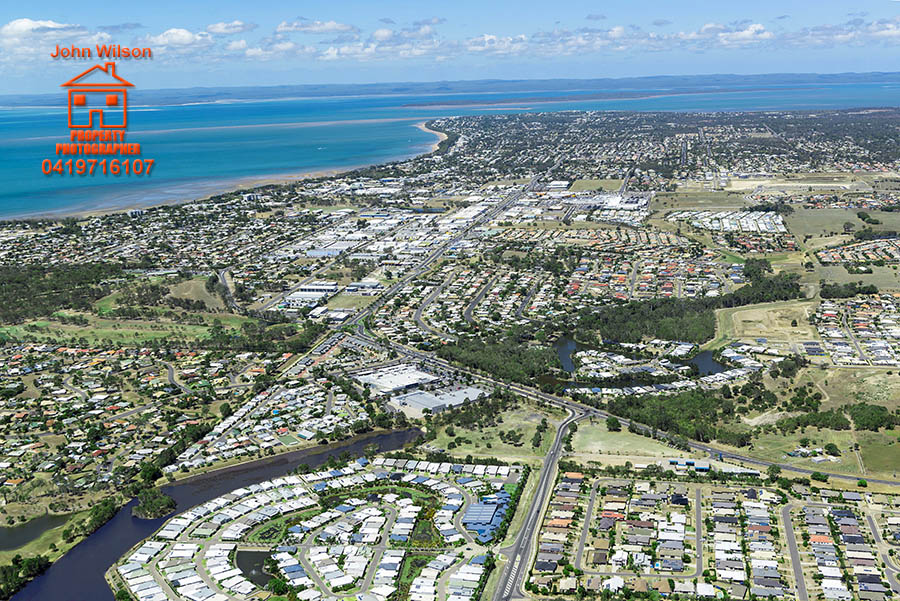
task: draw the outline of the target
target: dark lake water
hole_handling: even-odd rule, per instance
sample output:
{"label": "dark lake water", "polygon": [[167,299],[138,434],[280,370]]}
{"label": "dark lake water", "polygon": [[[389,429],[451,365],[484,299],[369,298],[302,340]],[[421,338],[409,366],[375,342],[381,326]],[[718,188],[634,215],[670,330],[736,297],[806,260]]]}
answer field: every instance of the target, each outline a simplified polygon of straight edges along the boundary
{"label": "dark lake water", "polygon": [[[115,601],[104,577],[106,570],[132,547],[155,532],[168,518],[145,520],[132,517],[131,510],[137,501],[131,500],[110,521],[73,549],[13,597],[13,601]],[[219,496],[239,487],[285,475],[302,463],[315,467],[325,463],[329,458],[347,452],[354,457],[361,456],[369,444],[376,444],[380,451],[398,450],[421,434],[416,428],[357,437],[339,446],[325,449],[316,447],[287,453],[203,475],[163,488],[164,492],[174,498],[179,512]]]}
{"label": "dark lake water", "polygon": [[720,363],[713,358],[712,352],[707,350],[701,352],[691,359],[687,364],[697,366],[699,375],[703,376],[722,372],[727,370],[728,367]]}
{"label": "dark lake water", "polygon": [[64,515],[45,514],[20,525],[9,527],[0,527],[0,552],[17,548],[37,538],[46,531],[55,528],[60,527],[66,523],[70,515]]}
{"label": "dark lake water", "polygon": [[573,339],[566,337],[561,337],[554,342],[553,345],[557,352],[559,360],[564,370],[568,373],[573,373],[575,369],[573,358],[574,353],[579,349],[578,343]]}
{"label": "dark lake water", "polygon": [[272,554],[266,551],[238,551],[235,556],[235,562],[237,567],[243,572],[244,576],[260,588],[264,588],[272,576],[263,571],[264,561]]}

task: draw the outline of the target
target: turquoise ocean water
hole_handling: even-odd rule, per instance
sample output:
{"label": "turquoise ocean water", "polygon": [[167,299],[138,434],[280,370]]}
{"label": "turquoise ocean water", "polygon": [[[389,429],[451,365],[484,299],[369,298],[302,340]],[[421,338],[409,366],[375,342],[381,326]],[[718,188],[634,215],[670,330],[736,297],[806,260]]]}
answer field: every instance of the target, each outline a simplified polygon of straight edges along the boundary
{"label": "turquoise ocean water", "polygon": [[[414,127],[415,123],[439,116],[570,110],[705,111],[784,110],[900,106],[900,83],[824,84],[743,89],[739,87],[712,93],[679,94],[663,89],[641,91],[641,97],[625,99],[576,99],[587,91],[494,94],[478,93],[434,95],[376,95],[191,103],[131,108],[127,141],[141,143],[144,157],[157,160],[150,177],[97,175],[91,177],[43,175],[40,161],[54,156],[54,144],[68,140],[65,109],[40,107],[0,108],[0,218],[54,214],[86,210],[110,209],[196,198],[259,177],[295,175],[313,171],[360,166],[413,156],[428,150],[436,137]],[[446,104],[459,101],[493,103],[505,99],[508,105]],[[563,93],[572,100],[539,102],[539,96],[558,97]]]}

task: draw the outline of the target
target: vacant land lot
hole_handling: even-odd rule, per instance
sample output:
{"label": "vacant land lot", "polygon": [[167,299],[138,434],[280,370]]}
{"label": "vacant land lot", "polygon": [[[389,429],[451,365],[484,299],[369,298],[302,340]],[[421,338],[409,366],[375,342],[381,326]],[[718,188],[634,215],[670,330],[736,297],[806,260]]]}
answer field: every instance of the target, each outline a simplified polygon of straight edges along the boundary
{"label": "vacant land lot", "polygon": [[842,266],[819,266],[816,271],[818,276],[827,282],[836,283],[861,282],[864,284],[873,284],[881,290],[900,288],[900,277],[898,277],[898,271],[892,266],[871,266],[872,274],[851,274]]}
{"label": "vacant land lot", "polygon": [[581,180],[577,180],[570,185],[570,190],[575,192],[582,191],[592,191],[596,190],[609,191],[616,191],[621,187],[623,180],[619,179],[583,179]]}
{"label": "vacant land lot", "polygon": [[20,339],[61,342],[84,341],[90,344],[106,343],[119,344],[141,344],[154,340],[166,339],[190,341],[207,337],[214,322],[217,318],[224,327],[237,327],[247,319],[239,316],[208,314],[204,315],[208,325],[181,324],[164,321],[117,320],[101,318],[91,314],[77,314],[86,318],[89,322],[87,326],[65,324],[51,320],[36,320],[17,325],[0,327],[0,337],[5,336]]}
{"label": "vacant land lot", "polygon": [[[482,428],[464,428],[457,426],[452,426],[453,437],[448,434],[448,427],[441,427],[435,440],[431,442],[432,445],[449,451],[456,456],[491,457],[517,459],[534,459],[543,458],[549,450],[558,424],[564,416],[562,412],[542,409],[524,403],[518,407],[506,411],[501,415],[502,421],[499,425]],[[549,426],[542,436],[540,445],[534,448],[532,440],[539,425],[545,417]],[[513,443],[509,437],[511,433],[515,433]],[[455,444],[455,448],[449,449],[451,441]],[[505,440],[500,438],[503,432]]]}
{"label": "vacant land lot", "polygon": [[[865,477],[893,478],[895,473],[900,467],[900,443],[897,439],[900,432],[896,430],[875,432],[846,430],[848,431],[819,430],[811,427],[785,436],[778,433],[763,434],[754,440],[753,447],[749,454],[763,459],[826,472],[844,473],[851,475]],[[835,461],[828,460],[817,464],[811,457],[791,457],[786,454],[795,450],[804,438],[808,440],[808,448],[822,448],[829,443],[834,443],[842,453]],[[859,457],[853,449],[855,444],[859,444]]]}
{"label": "vacant land lot", "polygon": [[374,301],[376,297],[374,296],[366,296],[343,294],[339,294],[328,301],[327,305],[329,309],[361,309],[366,307]]}
{"label": "vacant land lot", "polygon": [[213,310],[220,310],[224,309],[224,304],[222,300],[218,295],[210,294],[206,288],[206,278],[201,277],[181,282],[171,287],[169,296],[176,298],[186,298],[192,300],[199,300],[205,303],[207,307]]}
{"label": "vacant land lot", "polygon": [[[818,430],[811,427],[804,430],[798,430],[793,434],[783,435],[779,433],[765,433],[754,439],[752,450],[744,449],[743,453],[767,460],[810,469],[854,475],[861,475],[862,471],[852,449],[853,444],[857,442],[851,431]],[[808,439],[810,448],[822,448],[829,443],[834,443],[843,453],[836,461],[827,461],[818,465],[809,457],[791,457],[786,454],[794,451],[800,446],[800,441],[804,438]]]}
{"label": "vacant land lot", "polygon": [[801,301],[775,305],[747,307],[734,310],[730,312],[721,311],[724,328],[730,336],[737,338],[770,338],[786,340],[808,340],[816,337],[816,330],[809,322],[809,316],[814,313],[818,303],[817,301]]}
{"label": "vacant land lot", "polygon": [[853,224],[855,230],[870,228],[876,231],[900,230],[900,214],[893,212],[867,211],[871,217],[880,221],[880,224],[869,225],[860,220],[857,216],[858,211],[854,209],[806,209],[798,207],[786,220],[790,230],[802,240],[806,235],[815,237],[836,235],[845,233],[843,227],[845,223]]}
{"label": "vacant land lot", "polygon": [[797,381],[801,385],[811,381],[825,396],[822,406],[823,409],[839,408],[843,405],[860,402],[881,405],[893,410],[900,407],[900,377],[897,370],[878,368],[865,368],[821,369],[811,368],[803,371]]}
{"label": "vacant land lot", "polygon": [[572,445],[576,454],[605,455],[623,455],[639,457],[669,457],[685,455],[677,450],[655,440],[623,430],[618,432],[610,432],[607,428],[604,420],[595,420],[591,422],[581,422],[573,438]]}
{"label": "vacant land lot", "polygon": [[817,338],[815,330],[808,322],[808,316],[814,312],[819,301],[799,300],[716,310],[716,338],[704,345],[707,348],[718,348],[733,340],[765,338],[769,341],[796,342]]}
{"label": "vacant land lot", "polygon": [[656,195],[651,205],[651,209],[660,210],[738,210],[749,205],[742,194],[732,192],[710,191],[699,191],[690,191],[666,192]]}

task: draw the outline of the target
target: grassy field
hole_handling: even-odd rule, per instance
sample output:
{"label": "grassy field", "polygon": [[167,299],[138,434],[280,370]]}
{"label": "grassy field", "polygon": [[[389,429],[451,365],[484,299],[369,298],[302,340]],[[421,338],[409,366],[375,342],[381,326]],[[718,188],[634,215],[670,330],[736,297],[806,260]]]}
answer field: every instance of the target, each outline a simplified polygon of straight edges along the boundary
{"label": "grassy field", "polygon": [[374,301],[378,297],[372,296],[366,296],[345,294],[341,293],[329,299],[327,305],[329,309],[361,309],[366,307]]}
{"label": "grassy field", "polygon": [[860,453],[867,471],[883,474],[896,480],[898,470],[900,470],[900,430],[896,429],[889,431],[884,431],[877,433],[865,431],[856,431],[856,436],[860,446]]}
{"label": "grassy field", "polygon": [[[765,338],[771,341],[794,342],[818,338],[814,329],[808,322],[808,315],[814,312],[818,302],[807,300],[795,300],[758,305],[721,309],[716,310],[716,337],[702,346],[706,349],[717,349],[736,339],[748,339]],[[792,325],[795,320],[797,325]]]}
{"label": "grassy field", "polygon": [[[753,448],[748,454],[765,460],[774,461],[808,469],[840,473],[856,476],[892,477],[891,466],[895,470],[900,463],[900,445],[896,441],[898,432],[864,433],[849,431],[836,431],[825,429],[820,430],[810,427],[791,434],[765,433],[754,439]],[[788,456],[786,453],[793,451],[799,446],[801,438],[808,438],[812,448],[823,447],[829,443],[834,443],[842,453],[837,462],[829,461],[817,464],[810,458]],[[860,450],[866,470],[864,474],[855,454],[851,449],[854,443],[860,443]]]}
{"label": "grassy field", "polygon": [[[60,557],[79,542],[80,538],[68,543],[63,542],[62,533],[69,524],[74,524],[90,515],[89,509],[71,514],[70,519],[65,523],[57,527],[47,530],[41,535],[18,548],[6,551],[0,551],[0,564],[8,564],[16,554],[25,557],[39,555],[44,555],[54,561]],[[51,550],[51,545],[55,545],[57,550]]]}
{"label": "grassy field", "polygon": [[597,190],[608,191],[616,191],[621,187],[623,180],[621,179],[581,179],[573,182],[569,190],[574,192],[585,191],[593,191]]}
{"label": "grassy field", "polygon": [[205,325],[187,325],[159,322],[149,322],[129,320],[109,320],[101,318],[89,318],[91,322],[87,327],[42,320],[38,320],[19,325],[0,327],[0,335],[4,334],[22,339],[29,338],[49,339],[62,341],[83,339],[92,344],[107,340],[115,344],[139,344],[154,340],[174,338],[194,339],[207,337],[210,327]]}
{"label": "grassy field", "polygon": [[897,371],[874,368],[824,370],[812,368],[803,371],[796,381],[801,385],[811,381],[825,396],[822,405],[823,410],[841,407],[849,403],[864,402],[881,405],[893,410],[900,408],[900,378]]}
{"label": "grassy field", "polygon": [[900,272],[892,266],[871,266],[872,274],[851,274],[842,266],[819,266],[816,270],[818,277],[832,283],[838,283],[861,282],[864,284],[873,284],[881,290],[894,289],[900,288]]}
{"label": "grassy field", "polygon": [[900,213],[868,211],[871,216],[882,222],[876,225],[867,225],[857,217],[857,209],[812,209],[796,208],[794,212],[786,218],[787,225],[792,232],[802,240],[806,236],[818,237],[844,234],[843,226],[846,222],[855,225],[855,230],[859,230],[869,227],[875,231],[900,230]]}
{"label": "grassy field", "polygon": [[209,293],[205,287],[206,281],[206,277],[200,277],[178,283],[170,288],[169,296],[179,298],[184,298],[203,301],[210,309],[217,310],[223,310],[225,306],[220,296]]}
{"label": "grassy field", "polygon": [[[549,450],[556,427],[563,415],[560,411],[550,412],[525,403],[502,414],[502,424],[481,429],[464,429],[457,426],[453,426],[455,437],[448,436],[446,427],[441,427],[435,440],[431,442],[432,445],[446,450],[452,439],[458,445],[449,451],[456,456],[491,457],[529,460],[543,458]],[[532,446],[531,441],[543,417],[548,420],[548,430],[543,433],[541,445],[536,448]],[[500,431],[506,432],[515,431],[521,433],[521,444],[517,446],[500,440]]]}
{"label": "grassy field", "polygon": [[749,205],[743,198],[743,194],[725,192],[719,191],[694,190],[690,191],[664,192],[656,195],[650,206],[652,210],[664,211],[681,210],[709,210],[713,209],[732,210],[742,208]]}
{"label": "grassy field", "polygon": [[499,584],[502,573],[505,568],[505,557],[499,553],[495,555],[496,559],[496,564],[485,584],[484,590],[481,597],[483,599],[493,599],[497,588]]}
{"label": "grassy field", "polygon": [[688,455],[655,440],[623,430],[619,432],[610,432],[607,428],[604,420],[596,420],[592,423],[588,422],[581,422],[573,438],[572,444],[575,455],[625,455],[631,457],[667,457]]}
{"label": "grassy field", "polygon": [[[63,312],[67,315],[84,317],[89,322],[86,326],[62,323],[51,319],[39,319],[19,324],[0,327],[0,336],[6,335],[21,339],[40,340],[46,339],[60,342],[85,340],[90,344],[108,341],[114,344],[142,344],[153,340],[168,339],[179,339],[194,340],[207,337],[210,330],[217,320],[225,328],[238,328],[249,318],[227,313],[195,313],[190,315],[202,317],[204,324],[180,324],[163,318],[145,319],[110,319],[90,313]],[[115,306],[114,294],[98,301],[98,308]]]}

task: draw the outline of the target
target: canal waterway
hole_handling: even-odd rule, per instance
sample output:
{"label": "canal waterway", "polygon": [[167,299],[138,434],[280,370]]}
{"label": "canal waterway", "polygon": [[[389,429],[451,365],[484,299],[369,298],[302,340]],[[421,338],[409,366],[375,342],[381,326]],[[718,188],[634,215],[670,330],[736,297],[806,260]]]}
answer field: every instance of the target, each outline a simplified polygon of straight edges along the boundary
{"label": "canal waterway", "polygon": [[[115,601],[104,577],[106,570],[132,547],[155,532],[169,517],[150,520],[135,518],[131,511],[137,501],[133,500],[127,504],[107,523],[65,555],[13,597],[13,601]],[[315,468],[346,452],[353,457],[361,456],[368,445],[376,445],[380,451],[398,450],[422,434],[416,428],[360,436],[335,446],[307,448],[208,473],[163,487],[163,491],[174,499],[180,512],[229,492],[233,489],[285,475],[302,463]]]}

